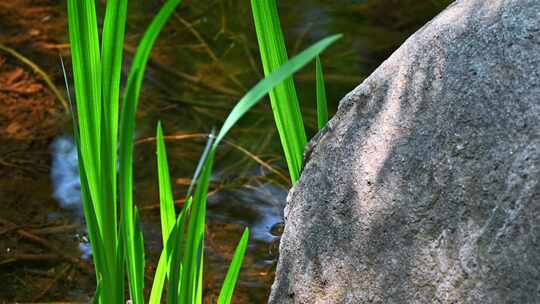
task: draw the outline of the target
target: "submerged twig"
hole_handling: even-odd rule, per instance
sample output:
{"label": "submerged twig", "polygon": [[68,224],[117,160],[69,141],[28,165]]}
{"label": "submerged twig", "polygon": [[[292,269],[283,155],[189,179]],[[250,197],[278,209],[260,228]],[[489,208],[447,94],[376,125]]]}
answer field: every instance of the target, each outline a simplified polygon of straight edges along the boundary
{"label": "submerged twig", "polygon": [[67,225],[56,226],[43,228],[35,229],[30,230],[30,232],[36,235],[47,235],[63,233],[67,233],[76,230],[80,228],[80,225],[76,224],[65,224]]}
{"label": "submerged twig", "polygon": [[189,22],[176,13],[174,15],[176,19],[186,27],[199,42],[202,46],[205,51],[210,58],[217,66],[220,71],[234,83],[242,90],[245,90],[246,88],[234,75],[228,74],[224,65],[202,36]]}
{"label": "submerged twig", "polygon": [[246,37],[242,34],[235,37],[234,38],[240,40],[249,63],[252,69],[256,75],[260,78],[264,78],[264,77],[260,71],[258,64],[255,62],[257,62],[253,56],[253,55],[249,47],[249,45]]}
{"label": "submerged twig", "polygon": [[54,261],[58,261],[63,259],[62,257],[56,254],[13,254],[15,255],[11,255],[4,259],[0,261],[0,265],[3,265],[18,262],[35,262]]}
{"label": "submerged twig", "polygon": [[222,142],[223,142],[240,151],[258,163],[263,167],[275,174],[282,179],[285,183],[289,184],[290,182],[288,178],[276,169],[256,155],[252,153],[248,150],[228,140],[223,139]]}
{"label": "submerged twig", "polygon": [[64,278],[68,272],[72,267],[72,265],[68,264],[63,267],[54,278],[50,280],[50,281],[41,291],[41,292],[32,299],[32,302],[36,302],[45,296],[54,286],[58,284],[58,282]]}
{"label": "submerged twig", "polygon": [[308,23],[304,28],[297,38],[293,47],[292,52],[294,54],[298,53],[301,49],[302,44],[303,44],[306,37],[309,32],[310,32],[313,25],[313,23]]}
{"label": "submerged twig", "polygon": [[[75,265],[84,272],[88,273],[89,271],[88,266],[82,261],[78,258],[70,256],[64,253],[64,251],[51,244],[48,240],[41,237],[28,230],[22,228],[16,224],[9,221],[5,219],[0,219],[0,222],[4,225],[11,227],[14,227],[14,231],[21,237],[36,244],[38,244],[55,253],[50,255],[42,255],[41,259],[42,258],[46,260],[59,259],[67,261]],[[0,260],[0,264],[4,264],[18,261],[19,260],[30,260],[34,259],[38,260],[41,258],[30,254],[22,254],[20,255],[14,255],[7,258],[1,261]]]}
{"label": "submerged twig", "polygon": [[[139,209],[140,212],[147,211],[156,210],[160,208],[160,204],[158,203],[154,203],[156,204],[152,204],[143,206],[142,205]],[[179,205],[180,206],[184,204],[187,199],[187,197],[186,197],[174,201],[175,205]],[[207,193],[207,197],[209,197],[217,193],[219,189],[215,189],[215,190],[210,191]]]}
{"label": "submerged twig", "polygon": [[[236,144],[231,141],[223,139],[222,142],[234,148],[243,153],[256,162],[273,173],[277,175],[281,179],[288,184],[289,180],[286,176],[277,169],[272,166],[253,153],[246,149]],[[205,138],[210,135],[206,133],[193,133],[191,134],[187,134],[167,135],[163,137],[165,141],[182,140],[198,138]],[[157,139],[154,137],[148,137],[135,141],[135,145],[140,144],[153,142]]]}
{"label": "submerged twig", "polygon": [[[153,67],[158,68],[164,72],[174,76],[191,83],[200,87],[204,87],[215,92],[227,95],[236,97],[240,95],[238,91],[234,89],[218,85],[211,82],[205,82],[201,77],[188,74],[168,67],[160,63],[151,57],[148,62],[148,65]],[[135,49],[125,44],[124,48],[126,52],[131,54],[135,54]]]}

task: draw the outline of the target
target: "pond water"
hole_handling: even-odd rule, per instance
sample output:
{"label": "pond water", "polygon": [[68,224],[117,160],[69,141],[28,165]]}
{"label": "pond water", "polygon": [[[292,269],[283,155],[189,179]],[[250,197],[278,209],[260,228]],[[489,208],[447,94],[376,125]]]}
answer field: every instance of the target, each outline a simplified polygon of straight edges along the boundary
{"label": "pond water", "polygon": [[[166,135],[171,135],[167,142],[169,164],[175,198],[180,201],[185,194],[205,142],[205,135],[220,124],[241,95],[262,77],[249,0],[185,0],[159,37],[147,71],[137,117],[135,171],[135,199],[141,208],[150,277],[161,248],[154,136],[157,120],[162,121]],[[63,257],[58,261],[44,259],[51,249],[42,243],[37,250],[20,230],[33,232],[51,242],[52,246],[89,264],[90,256],[81,217],[76,159],[69,118],[60,118],[56,130],[41,139],[3,137],[0,161],[15,150],[31,167],[15,174],[4,162],[0,171],[0,197],[5,207],[1,212],[0,279],[8,284],[0,288],[0,302],[28,301],[88,301],[94,285],[92,274],[70,266]],[[252,235],[233,303],[264,303],[268,296],[277,259],[283,209],[289,184],[269,104],[266,100],[259,104],[229,135],[218,153],[208,201],[205,277],[205,302],[213,304],[237,242],[244,227],[251,227]],[[278,1],[280,14],[290,56],[328,35],[342,32],[345,37],[322,55],[330,110],[335,111],[339,100],[357,85],[401,44],[411,34],[447,5],[447,0],[299,0],[295,1]],[[163,1],[131,0],[129,10],[125,69],[146,26]],[[294,76],[309,137],[316,134],[314,66],[309,66]],[[64,1],[45,1],[35,5],[18,0],[6,8],[22,12],[40,9],[33,6],[46,5],[44,23],[54,19],[57,32],[53,38],[59,45],[66,42]],[[34,61],[50,72],[58,86],[63,86],[57,59],[48,51],[41,53],[23,42],[17,50],[30,55]],[[5,14],[0,24],[14,33],[21,24],[8,19],[17,18],[17,14]],[[43,227],[64,227],[61,234],[38,234]],[[32,29],[39,30],[39,24],[29,24],[18,35],[30,35]],[[16,37],[3,35],[0,42],[14,45]],[[23,259],[28,252],[41,256],[42,260]],[[67,49],[59,47],[60,52],[68,55]],[[16,61],[9,57],[7,62],[16,65]],[[44,163],[41,170],[34,163]]]}

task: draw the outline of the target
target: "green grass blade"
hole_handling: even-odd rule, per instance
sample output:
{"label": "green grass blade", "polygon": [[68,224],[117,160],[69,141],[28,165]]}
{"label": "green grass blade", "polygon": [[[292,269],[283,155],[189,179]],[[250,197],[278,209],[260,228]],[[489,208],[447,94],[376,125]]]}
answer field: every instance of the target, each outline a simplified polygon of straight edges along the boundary
{"label": "green grass blade", "polygon": [[170,16],[174,11],[180,0],[168,0],[162,7],[149,26],[142,39],[136,52],[128,78],[126,89],[122,104],[120,140],[120,198],[122,209],[122,220],[124,225],[127,262],[128,277],[132,294],[132,298],[133,304],[143,304],[143,290],[136,289],[144,279],[144,273],[138,272],[137,267],[134,239],[135,237],[133,213],[133,174],[132,170],[133,156],[133,140],[135,125],[135,115],[145,70],[146,64],[149,58],[151,50],[158,35],[161,30]]}
{"label": "green grass blade", "polygon": [[[276,125],[280,138],[289,170],[292,182],[295,183],[299,176],[302,165],[304,148],[307,141],[299,104],[296,91],[292,77],[287,77],[284,81],[271,90],[269,94]],[[265,75],[266,77],[276,70],[288,60],[286,48],[275,0],[251,0],[252,9],[259,47]]]}
{"label": "green grass blade", "polygon": [[233,258],[230,265],[222,287],[220,293],[217,304],[227,304],[231,303],[232,298],[235,287],[245,254],[247,248],[249,237],[249,230],[250,229],[246,228],[238,244]]}
{"label": "green grass blade", "polygon": [[99,275],[96,281],[96,289],[93,300],[92,301],[93,304],[99,304],[104,303],[101,296],[102,294],[102,286],[103,282],[100,276]]}
{"label": "green grass blade", "polygon": [[[103,249],[104,249],[100,231],[98,226],[99,224],[97,220],[95,210],[90,196],[88,182],[84,165],[82,161],[78,161],[78,166],[80,182],[82,204],[83,206],[83,214],[85,218],[90,243],[92,250],[95,270],[97,275],[106,269],[105,258],[104,260]],[[74,122],[74,137],[76,145],[78,159],[82,159],[82,154],[80,146],[79,130],[75,121]]]}
{"label": "green grass blade", "polygon": [[[184,204],[182,210],[178,216],[175,224],[160,255],[151,291],[149,304],[160,304],[165,280],[169,272],[175,277],[171,278],[169,273],[169,284],[168,290],[173,290],[174,296],[173,300],[176,300],[179,280],[181,273],[181,267],[182,257],[181,252],[178,246],[182,244],[183,241],[184,229],[188,211],[191,206],[192,198],[189,197]],[[176,249],[179,254],[173,258],[172,256],[175,252]],[[167,303],[176,303],[174,302],[168,301]]]}
{"label": "green grass blade", "polygon": [[[85,216],[92,230],[93,238],[94,260],[98,271],[97,275],[102,277],[101,303],[105,300],[116,302],[121,301],[123,293],[116,278],[117,246],[116,234],[117,230],[114,209],[115,200],[109,201],[113,196],[111,188],[103,184],[104,174],[111,176],[114,172],[103,173],[108,169],[102,170],[101,160],[108,161],[102,158],[102,120],[101,61],[95,1],[82,1],[68,0],[68,19],[76,100],[79,126],[76,137],[78,142],[79,156],[79,163],[81,167],[81,182],[84,204]],[[105,193],[110,193],[106,198]]]}
{"label": "green grass blade", "polygon": [[322,67],[319,56],[317,56],[316,61],[316,90],[317,110],[317,114],[318,130],[322,129],[328,121],[328,114],[327,101],[326,90],[324,80]]}
{"label": "green grass blade", "polygon": [[186,202],[183,209],[177,219],[173,232],[170,237],[170,240],[167,244],[167,251],[169,254],[169,266],[168,270],[169,276],[167,292],[167,303],[178,303],[178,293],[180,286],[183,268],[183,256],[182,247],[184,240],[186,222],[191,204],[192,198],[190,197]]}
{"label": "green grass blade", "polygon": [[[103,124],[109,129],[104,131],[109,140],[107,147],[114,149],[114,153],[110,153],[116,159],[118,121],[118,111],[121,75],[122,63],[122,50],[123,52],[128,0],[108,0],[107,4],[103,30],[102,45],[102,99],[104,112],[103,120],[107,123]],[[113,166],[116,167],[116,162]]]}
{"label": "green grass blade", "polygon": [[125,303],[125,264],[125,250],[123,240],[124,235],[120,229],[118,236],[116,251],[117,252],[116,259],[116,265],[115,263],[116,270],[114,271],[115,279],[115,285],[114,287],[117,292],[117,303]]}
{"label": "green grass blade", "polygon": [[179,218],[174,229],[174,233],[171,234],[170,239],[170,244],[167,244],[168,247],[167,250],[170,254],[169,266],[168,271],[169,275],[167,293],[167,303],[172,303],[170,304],[178,303],[178,292],[180,279],[182,275],[182,256],[181,247],[183,238],[184,230],[183,222],[185,218],[185,213]]}
{"label": "green grass blade", "polygon": [[[131,298],[133,304],[143,304],[143,290],[136,289],[140,285],[140,281],[144,279],[143,274],[137,272],[137,268],[135,238],[135,230],[133,198],[133,174],[132,170],[133,148],[133,143],[131,138],[133,137],[133,129],[128,131],[122,122],[122,129],[120,139],[120,154],[119,152],[120,168],[119,173],[120,187],[119,191],[121,207],[121,219],[123,236],[124,238],[127,269]],[[135,109],[127,107],[123,108],[122,117],[125,117],[127,111],[133,111],[133,117]],[[128,79],[128,90],[134,90],[130,88],[134,79]],[[131,133],[129,139],[125,133],[129,131]],[[128,121],[126,124],[130,124]]]}
{"label": "green grass blade", "polygon": [[[199,241],[197,249],[197,258],[200,262],[196,265],[198,266],[195,272],[196,276],[196,283],[194,292],[195,296],[194,303],[197,304],[202,304],[202,299],[203,299],[202,295],[203,287],[203,279],[204,257],[204,238]],[[203,230],[203,234],[204,236],[204,232]]]}
{"label": "green grass blade", "polygon": [[[98,225],[99,225],[89,191],[88,181],[84,165],[82,161],[78,161],[81,191],[81,195],[83,207],[83,214],[85,218],[87,230],[91,247],[97,281],[101,282],[105,279],[107,284],[113,286],[118,282],[123,282],[123,275],[121,281],[116,281],[114,275],[122,275],[111,271],[113,266],[107,258],[107,254],[112,254],[106,250],[106,246],[104,242]],[[101,297],[113,299],[117,299],[117,301],[123,301],[123,289],[119,290],[115,288],[106,288],[104,293],[102,285],[98,284],[95,295],[95,300],[101,303],[105,302]],[[74,130],[76,146],[79,160],[82,156],[80,147],[79,132],[76,124],[74,124]]]}
{"label": "green grass blade", "polygon": [[94,1],[83,1],[67,0],[69,33],[72,57],[73,72],[79,127],[75,123],[75,137],[77,144],[78,159],[81,185],[81,194],[83,202],[83,211],[86,221],[92,249],[97,278],[102,281],[100,292],[95,296],[100,303],[105,297],[117,301],[121,293],[114,288],[115,282],[111,267],[115,261],[116,252],[115,239],[109,239],[104,236],[117,233],[114,224],[106,214],[102,193],[100,167],[101,91],[101,68],[96,11]]}
{"label": "green grass blade", "polygon": [[212,147],[213,142],[215,138],[215,129],[213,128],[210,133],[206,144],[202,154],[197,165],[196,169],[189,187],[187,192],[187,196],[191,196],[192,192],[193,189],[199,177],[200,173],[204,166],[204,165]]}
{"label": "green grass blade", "polygon": [[[90,197],[88,184],[83,163],[79,160],[79,170],[81,190],[81,195],[83,206],[83,212],[85,219],[88,234],[91,247],[95,270],[97,278],[103,279],[103,276],[107,276],[108,270],[105,246],[99,229],[95,211]],[[78,145],[77,144],[78,155],[80,158],[81,153]],[[95,297],[98,298],[97,291]]]}
{"label": "green grass blade", "polygon": [[75,85],[75,92],[80,129],[81,153],[87,175],[90,195],[95,207],[100,229],[105,229],[102,224],[104,211],[102,209],[100,189],[99,185],[100,177],[100,141],[101,91],[100,87],[101,81],[99,43],[96,12],[94,1],[67,0],[69,32],[72,55],[73,74]]}
{"label": "green grass blade", "polygon": [[138,209],[135,206],[134,219],[134,232],[135,232],[134,236],[135,258],[135,262],[136,272],[141,275],[141,280],[137,281],[138,285],[134,288],[131,285],[130,288],[140,291],[144,291],[144,278],[145,262],[144,245],[144,241],[141,223],[140,216]]}
{"label": "green grass blade", "polygon": [[117,243],[117,202],[116,197],[117,193],[116,189],[117,165],[117,140],[119,98],[124,38],[127,9],[127,0],[111,0],[107,2],[102,38],[101,61],[102,59],[101,72],[101,87],[102,91],[101,96],[101,162],[102,170],[101,175],[102,181],[101,186],[103,193],[104,209],[104,214],[107,218],[106,221],[108,225],[108,241]]}
{"label": "green grass blade", "polygon": [[170,178],[166,153],[166,148],[163,136],[162,126],[160,122],[158,122],[156,138],[157,150],[158,176],[160,200],[160,215],[162,231],[162,236],[164,247],[167,242],[168,237],[175,224],[175,213],[173,196],[171,188]]}
{"label": "green grass blade", "polygon": [[[160,304],[164,285],[168,270],[167,264],[168,256],[167,252],[164,247],[161,253],[158,262],[155,273],[150,295],[149,304]],[[171,238],[172,240],[172,233]]]}
{"label": "green grass blade", "polygon": [[186,246],[183,257],[182,266],[183,267],[178,298],[180,303],[199,304],[202,300],[200,297],[202,289],[202,258],[204,250],[203,246],[204,240],[205,219],[206,213],[206,199],[214,160],[215,150],[213,149],[210,153],[207,159],[197,185],[193,201],[193,204],[188,226],[187,235]]}
{"label": "green grass blade", "polygon": [[297,55],[258,83],[242,97],[230,113],[219,132],[213,145],[213,148],[216,149],[220,142],[228,132],[242,116],[267,94],[270,90],[297,71],[303,67],[342,36],[338,34],[323,39]]}

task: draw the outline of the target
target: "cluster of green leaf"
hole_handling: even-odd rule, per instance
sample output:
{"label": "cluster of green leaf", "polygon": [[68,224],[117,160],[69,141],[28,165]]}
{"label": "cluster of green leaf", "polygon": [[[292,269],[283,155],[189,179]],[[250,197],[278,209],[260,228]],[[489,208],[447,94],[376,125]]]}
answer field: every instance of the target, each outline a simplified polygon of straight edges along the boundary
{"label": "cluster of green leaf", "polygon": [[[272,110],[292,182],[295,183],[299,178],[302,166],[304,150],[307,140],[294,81],[291,76],[269,92]],[[275,0],[251,0],[252,9],[262,63],[265,75],[269,75],[288,60],[284,37],[281,27]],[[320,60],[317,56],[316,67],[317,101],[317,120],[319,129],[325,126],[328,118],[326,95]]]}
{"label": "cluster of green leaf", "polygon": [[[133,159],[135,116],[147,61],[160,31],[181,0],[167,0],[153,20],[141,40],[128,75],[120,113],[119,106],[123,47],[127,9],[127,0],[108,0],[100,47],[100,41],[94,0],[68,0],[68,17],[77,110],[75,136],[77,143],[84,215],[92,248],[97,283],[95,303],[125,303],[125,276],[127,271],[130,299],[133,304],[144,304],[144,280],[145,266],[144,243],[139,213],[133,203]],[[204,153],[194,178],[197,182],[193,196],[188,190],[187,200],[179,214],[175,212],[162,129],[159,123],[157,129],[157,148],[162,234],[164,247],[160,257],[150,293],[149,303],[160,303],[167,278],[166,300],[171,304],[181,303],[196,304],[202,303],[202,275],[204,251],[204,233],[206,209],[206,198],[215,156],[219,143],[240,118],[269,92],[286,84],[291,87],[290,76],[316,57],[339,37],[333,36],[324,39],[289,60],[285,57],[281,57],[263,79],[243,96],[227,118],[217,136],[210,136],[208,153]],[[249,238],[249,230],[246,229],[239,243],[227,274],[218,300],[220,304],[230,303]],[[293,150],[296,158],[306,140],[303,127],[294,132],[299,144]],[[281,89],[283,93],[271,94],[289,96],[288,89]],[[301,124],[301,117],[293,116],[297,123]],[[291,111],[285,107],[284,114]]]}
{"label": "cluster of green leaf", "polygon": [[[166,276],[168,279],[168,284],[166,298],[168,303],[202,303],[202,272],[204,249],[204,235],[206,204],[206,199],[214,156],[214,151],[207,158],[201,157],[202,173],[198,179],[198,183],[194,196],[189,196],[184,204],[180,214],[176,217],[166,155],[166,149],[163,137],[163,132],[160,124],[158,124],[156,137],[157,141],[158,175],[159,182],[162,235],[165,246],[159,260],[150,296],[150,303],[160,303]],[[219,297],[219,303],[230,303],[233,291],[247,246],[250,231],[246,229],[238,245]]]}

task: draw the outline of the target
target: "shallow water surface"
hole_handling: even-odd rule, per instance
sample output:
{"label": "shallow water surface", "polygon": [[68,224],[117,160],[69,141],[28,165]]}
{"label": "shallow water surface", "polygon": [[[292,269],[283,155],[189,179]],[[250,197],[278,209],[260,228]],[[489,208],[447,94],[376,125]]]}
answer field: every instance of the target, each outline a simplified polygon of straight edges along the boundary
{"label": "shallow water surface", "polygon": [[[262,77],[248,0],[185,0],[159,38],[148,67],[137,118],[135,169],[135,197],[142,213],[150,277],[161,249],[154,136],[157,120],[162,121],[167,139],[168,155],[174,194],[180,204],[205,143],[207,133],[214,127],[218,127],[240,96]],[[90,266],[90,254],[82,221],[76,160],[69,117],[50,111],[51,104],[32,123],[35,135],[49,117],[54,117],[55,128],[40,137],[14,135],[9,132],[19,116],[1,116],[8,123],[0,123],[0,198],[3,207],[0,213],[0,280],[7,283],[0,287],[0,302],[73,301],[89,301],[95,284]],[[233,303],[263,303],[268,297],[275,267],[284,205],[289,184],[269,104],[263,101],[227,137],[218,154],[208,201],[205,277],[205,303],[214,303],[234,249],[244,227],[251,227],[252,237]],[[351,0],[345,1],[299,0],[278,2],[289,53],[295,54],[328,34],[343,33],[344,38],[322,55],[331,113],[336,110],[339,99],[356,86],[413,32],[443,8],[449,1],[425,0]],[[65,8],[62,0],[33,2],[17,0],[9,4],[0,4],[0,42],[11,46],[32,59],[49,73],[59,87],[63,86],[57,54],[70,57],[66,47]],[[162,1],[131,0],[126,43],[126,73],[137,42]],[[314,67],[310,65],[295,76],[307,131],[310,136],[316,133]],[[0,82],[3,74],[23,66],[15,59],[0,53]],[[13,92],[12,98],[21,97]]]}

